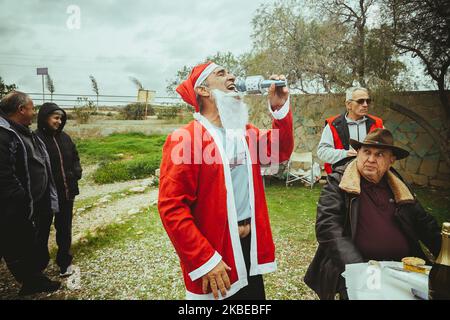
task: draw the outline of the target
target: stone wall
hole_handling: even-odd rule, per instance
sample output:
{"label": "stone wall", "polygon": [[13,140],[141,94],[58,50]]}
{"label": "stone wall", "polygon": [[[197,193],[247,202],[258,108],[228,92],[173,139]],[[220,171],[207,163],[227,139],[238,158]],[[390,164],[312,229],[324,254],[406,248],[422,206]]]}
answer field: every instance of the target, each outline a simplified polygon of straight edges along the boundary
{"label": "stone wall", "polygon": [[[396,162],[395,167],[408,181],[418,185],[429,185],[439,187],[450,187],[450,169],[443,160],[436,142],[417,124],[412,120],[401,114],[377,104],[375,100],[370,109],[370,113],[382,118],[386,127],[394,134],[395,143],[411,152],[410,157]],[[344,112],[345,108],[343,95],[325,94],[315,95],[293,95],[291,103],[294,117],[295,144],[295,152],[302,152],[312,151],[316,161],[322,164],[317,158],[316,151],[324,125],[324,121],[327,117]],[[422,91],[418,92],[408,92],[397,94],[392,98],[429,120],[434,127],[441,132],[443,131],[445,117],[436,91]],[[252,123],[263,128],[271,128],[271,119],[267,110],[266,98],[259,96],[246,98],[250,108],[250,118]]]}

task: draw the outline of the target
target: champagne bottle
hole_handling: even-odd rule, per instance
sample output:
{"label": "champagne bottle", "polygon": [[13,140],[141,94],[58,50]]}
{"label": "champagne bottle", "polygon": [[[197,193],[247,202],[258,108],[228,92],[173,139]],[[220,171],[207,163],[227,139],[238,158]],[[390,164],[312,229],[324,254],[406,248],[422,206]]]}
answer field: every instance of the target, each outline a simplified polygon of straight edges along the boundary
{"label": "champagne bottle", "polygon": [[439,256],[438,257],[433,265],[429,275],[429,300],[450,300],[450,222],[444,222],[442,229],[442,244]]}

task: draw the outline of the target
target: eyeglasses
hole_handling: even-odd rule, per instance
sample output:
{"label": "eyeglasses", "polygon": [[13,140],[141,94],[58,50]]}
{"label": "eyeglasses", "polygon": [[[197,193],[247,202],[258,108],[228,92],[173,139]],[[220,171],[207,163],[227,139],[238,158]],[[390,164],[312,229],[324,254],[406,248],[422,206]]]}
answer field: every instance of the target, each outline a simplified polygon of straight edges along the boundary
{"label": "eyeglasses", "polygon": [[361,105],[365,103],[363,102],[366,102],[368,106],[369,105],[371,104],[371,100],[370,98],[368,99],[359,99],[355,100],[351,99],[349,100],[352,101],[356,102]]}

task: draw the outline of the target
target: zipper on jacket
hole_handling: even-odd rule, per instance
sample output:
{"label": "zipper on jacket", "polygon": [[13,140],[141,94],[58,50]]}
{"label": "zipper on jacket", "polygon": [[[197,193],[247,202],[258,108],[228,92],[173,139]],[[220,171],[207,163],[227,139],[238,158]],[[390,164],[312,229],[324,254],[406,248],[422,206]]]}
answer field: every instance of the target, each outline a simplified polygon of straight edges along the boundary
{"label": "zipper on jacket", "polygon": [[351,235],[352,241],[353,239],[354,241],[355,233],[353,229],[352,218],[351,219],[352,213],[352,203],[355,201],[356,197],[352,197],[350,201],[349,208],[349,222]]}
{"label": "zipper on jacket", "polygon": [[[28,220],[32,221],[32,220],[34,213],[34,208],[33,204],[34,202],[31,190],[30,178],[28,166],[28,160],[27,151],[23,141],[19,134],[10,127],[11,126],[7,127],[0,123],[0,127],[12,133],[17,140],[18,142],[21,146],[23,150],[24,160],[25,172],[27,183],[27,191],[29,195],[29,204],[30,212],[28,216]],[[1,115],[0,119],[2,119]],[[17,155],[17,150],[16,153]]]}
{"label": "zipper on jacket", "polygon": [[55,138],[55,136],[53,136],[53,139],[58,151],[59,156],[60,160],[60,166],[63,178],[64,187],[65,189],[66,199],[69,200],[69,192],[66,177],[64,169],[63,159],[62,156],[59,146]]}

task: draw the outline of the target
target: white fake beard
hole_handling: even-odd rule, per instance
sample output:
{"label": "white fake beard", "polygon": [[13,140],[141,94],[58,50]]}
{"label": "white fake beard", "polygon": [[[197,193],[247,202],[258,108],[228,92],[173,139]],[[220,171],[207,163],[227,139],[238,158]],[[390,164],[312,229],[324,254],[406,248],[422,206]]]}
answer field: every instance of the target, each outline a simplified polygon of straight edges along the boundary
{"label": "white fake beard", "polygon": [[242,101],[242,95],[235,93],[227,93],[217,89],[213,89],[212,92],[215,99],[221,121],[223,128],[229,132],[233,132],[238,135],[241,135],[245,133],[246,126],[248,122],[248,108],[246,104]]}
{"label": "white fake beard", "polygon": [[225,130],[225,150],[231,166],[239,163],[239,157],[245,154],[246,149],[242,139],[245,135],[246,131],[246,126],[248,122],[248,107],[243,101],[243,95],[238,93],[230,92],[228,93],[215,89],[211,91],[216,102],[222,126]]}

